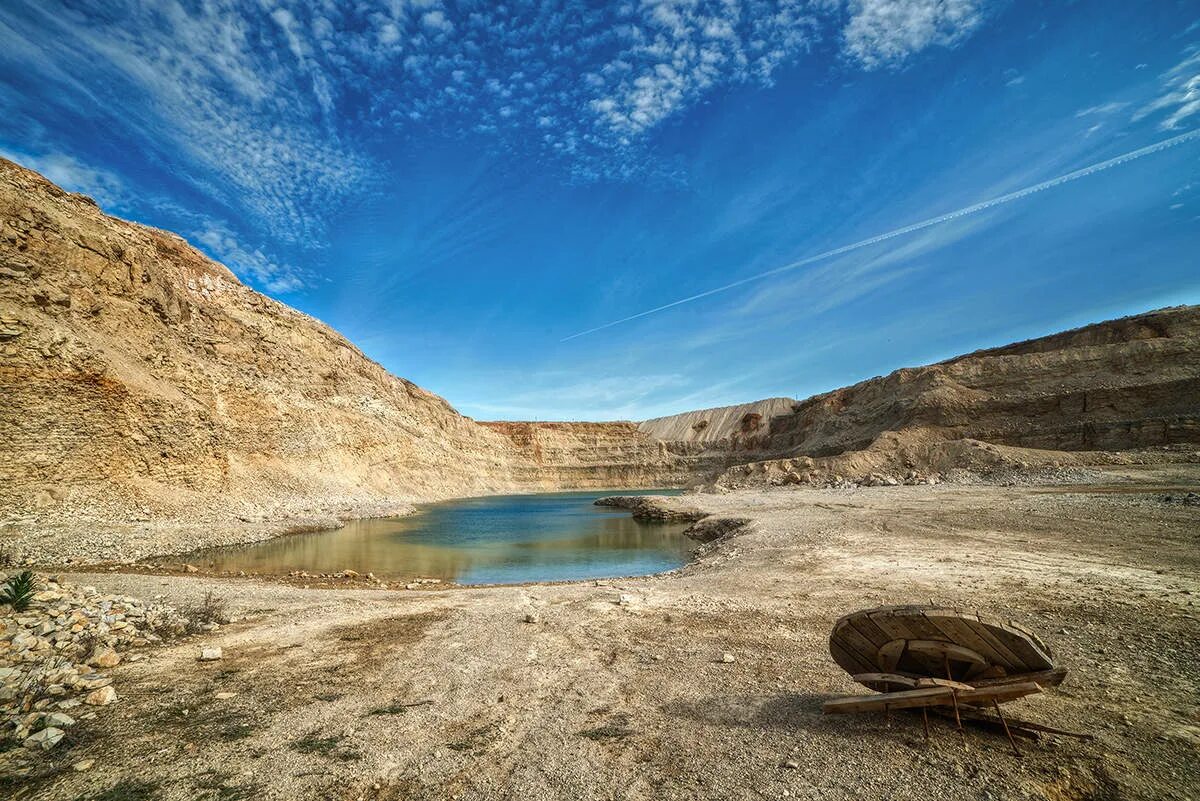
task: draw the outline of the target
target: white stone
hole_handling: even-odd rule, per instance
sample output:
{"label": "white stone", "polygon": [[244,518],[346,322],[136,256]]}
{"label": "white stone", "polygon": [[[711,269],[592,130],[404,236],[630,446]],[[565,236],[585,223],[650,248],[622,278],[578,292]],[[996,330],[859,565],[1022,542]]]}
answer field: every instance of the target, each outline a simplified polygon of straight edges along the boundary
{"label": "white stone", "polygon": [[43,750],[49,750],[58,744],[65,737],[65,732],[61,729],[51,726],[41,730],[29,737],[25,739],[24,744],[27,748],[40,748]]}
{"label": "white stone", "polygon": [[84,703],[95,706],[104,706],[109,704],[117,699],[117,695],[114,689],[110,686],[104,686],[89,693],[84,699]]}
{"label": "white stone", "polygon": [[207,647],[202,649],[199,658],[200,661],[214,661],[219,660],[223,657],[222,649],[218,647]]}
{"label": "white stone", "polygon": [[76,724],[76,720],[63,712],[53,712],[46,715],[43,719],[43,723],[48,726],[65,729]]}

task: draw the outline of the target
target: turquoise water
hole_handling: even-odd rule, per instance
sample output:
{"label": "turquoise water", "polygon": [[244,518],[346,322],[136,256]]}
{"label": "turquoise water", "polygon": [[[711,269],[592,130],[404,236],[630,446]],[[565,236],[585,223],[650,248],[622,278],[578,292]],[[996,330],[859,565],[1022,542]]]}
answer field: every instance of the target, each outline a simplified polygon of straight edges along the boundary
{"label": "turquoise water", "polygon": [[335,531],[290,535],[252,545],[206,550],[189,557],[192,562],[213,570],[281,574],[301,570],[311,573],[333,573],[348,569],[390,578],[433,577],[465,584],[480,584],[589,579],[650,574],[678,567],[686,562],[695,543],[681,534],[686,525],[636,522],[626,510],[593,506],[594,499],[613,494],[678,494],[672,490],[637,491],[601,491],[498,496],[457,500],[423,506],[418,514],[405,517],[354,521]]}

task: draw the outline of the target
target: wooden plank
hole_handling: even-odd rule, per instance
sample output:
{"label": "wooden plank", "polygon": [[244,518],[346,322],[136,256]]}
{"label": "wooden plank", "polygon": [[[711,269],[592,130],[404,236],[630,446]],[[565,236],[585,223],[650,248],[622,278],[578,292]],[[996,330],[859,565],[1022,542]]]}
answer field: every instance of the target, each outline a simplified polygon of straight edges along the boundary
{"label": "wooden plank", "polygon": [[983,640],[998,654],[1004,658],[998,664],[1004,665],[1009,673],[1022,672],[1028,672],[1034,668],[1029,667],[1012,649],[991,630],[987,624],[975,615],[964,615],[961,619]]}
{"label": "wooden plank", "polygon": [[835,627],[831,636],[831,642],[836,640],[845,650],[856,653],[864,660],[874,663],[874,656],[877,651],[878,646],[859,633],[854,627],[847,622],[841,622]]}
{"label": "wooden plank", "polygon": [[[915,688],[921,680],[893,673],[872,672],[853,675],[853,680],[870,688],[884,692],[891,692],[895,687]],[[883,691],[876,685],[883,685]]]}
{"label": "wooden plank", "polygon": [[1001,703],[1034,694],[1042,693],[1041,687],[1033,682],[1014,683],[987,687],[982,687],[967,691],[959,691],[956,696],[960,704],[975,705],[991,705],[993,701]]}
{"label": "wooden plank", "polygon": [[1053,655],[1049,646],[1035,633],[1026,628],[1016,621],[1008,621],[1003,624],[1005,628],[1013,630],[1026,636],[1039,651],[1052,661]]}
{"label": "wooden plank", "polygon": [[1034,682],[966,690],[957,690],[953,688],[939,686],[866,696],[856,696],[834,699],[823,704],[823,713],[836,714],[893,710],[925,706],[952,706],[956,700],[960,705],[977,706],[990,705],[994,702],[1001,703],[1041,692],[1041,688]]}
{"label": "wooden plank", "polygon": [[976,688],[972,685],[967,683],[938,678],[919,678],[915,680],[915,687],[924,687],[939,686],[948,687],[961,690],[971,690]]}
{"label": "wooden plank", "polygon": [[990,620],[982,615],[978,615],[979,620],[990,628],[993,634],[1025,664],[1027,670],[1032,671],[1045,670],[1053,667],[1053,663],[1049,655],[1038,647],[1026,632],[1012,627],[1007,624]]}
{"label": "wooden plank", "polygon": [[894,639],[884,631],[867,616],[862,614],[858,614],[850,617],[847,621],[848,625],[852,626],[858,633],[874,644],[876,648]]}
{"label": "wooden plank", "polygon": [[897,610],[889,610],[873,611],[864,616],[889,636],[889,640],[899,640],[917,639],[916,634],[908,623],[908,618],[902,614],[897,614]]}
{"label": "wooden plank", "polygon": [[951,610],[939,610],[928,610],[924,616],[943,633],[951,641],[965,646],[977,652],[992,664],[1007,665],[1012,657],[999,652],[957,613]]}
{"label": "wooden plank", "polygon": [[863,657],[842,647],[839,643],[831,640],[830,645],[830,650],[835,662],[850,674],[873,672],[877,669],[876,665]]}
{"label": "wooden plank", "polygon": [[856,696],[836,699],[826,702],[823,706],[823,713],[828,714],[839,714],[870,711],[882,711],[885,707],[892,710],[932,705],[934,701],[941,699],[948,703],[953,690],[949,688],[933,687],[866,696]]}
{"label": "wooden plank", "polygon": [[905,607],[871,613],[870,618],[878,623],[880,617],[900,618],[909,632],[908,639],[915,639],[934,640],[941,639],[945,636],[931,623],[923,616],[928,607]]}
{"label": "wooden plank", "polygon": [[895,639],[885,644],[878,649],[875,660],[876,665],[884,672],[893,672],[898,664],[905,650],[908,641],[904,639]]}
{"label": "wooden plank", "polygon": [[988,664],[984,657],[972,649],[951,642],[928,640],[912,640],[908,642],[908,650],[912,652],[925,655],[939,662],[943,657],[956,662],[965,662],[976,665],[984,666]]}
{"label": "wooden plank", "polygon": [[1044,671],[1015,674],[997,678],[983,678],[972,680],[972,684],[977,687],[993,686],[1012,683],[1033,682],[1044,688],[1056,686],[1062,683],[1068,672],[1066,668],[1060,667]]}

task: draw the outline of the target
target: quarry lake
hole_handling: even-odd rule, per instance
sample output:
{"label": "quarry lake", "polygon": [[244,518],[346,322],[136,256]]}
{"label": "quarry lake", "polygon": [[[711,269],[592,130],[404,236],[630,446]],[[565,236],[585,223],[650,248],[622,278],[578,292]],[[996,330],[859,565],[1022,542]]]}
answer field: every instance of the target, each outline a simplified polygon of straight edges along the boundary
{"label": "quarry lake", "polygon": [[511,583],[602,578],[650,574],[678,567],[687,561],[696,544],[681,533],[688,525],[635,521],[627,510],[592,505],[594,500],[609,494],[678,494],[671,490],[638,491],[609,490],[597,491],[481,497],[425,505],[413,516],[353,521],[334,531],[290,535],[251,545],[211,549],[194,553],[189,561],[211,570],[281,575],[293,571],[333,573],[349,569],[382,577],[429,577],[466,584]]}

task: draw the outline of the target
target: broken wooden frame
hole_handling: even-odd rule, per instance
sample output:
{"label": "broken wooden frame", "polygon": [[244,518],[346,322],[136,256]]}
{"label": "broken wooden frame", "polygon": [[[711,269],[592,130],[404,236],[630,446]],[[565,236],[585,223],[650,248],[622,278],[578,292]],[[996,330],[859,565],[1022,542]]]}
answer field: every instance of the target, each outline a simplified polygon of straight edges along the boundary
{"label": "broken wooden frame", "polygon": [[[1042,692],[1043,687],[1056,686],[1064,680],[1067,670],[1053,664],[1049,647],[1034,634],[1013,622],[1002,622],[971,613],[931,606],[898,606],[864,610],[844,616],[835,625],[830,638],[830,651],[836,662],[858,682],[881,694],[840,698],[824,703],[825,714],[882,712],[889,718],[892,711],[921,709],[926,737],[929,737],[928,710],[952,712],[959,732],[963,734],[963,719],[1001,726],[1018,757],[1021,753],[1014,735],[1036,737],[1038,731],[1090,739],[1090,736],[1004,717],[999,704]],[[990,707],[997,713],[995,721],[977,710]]]}

